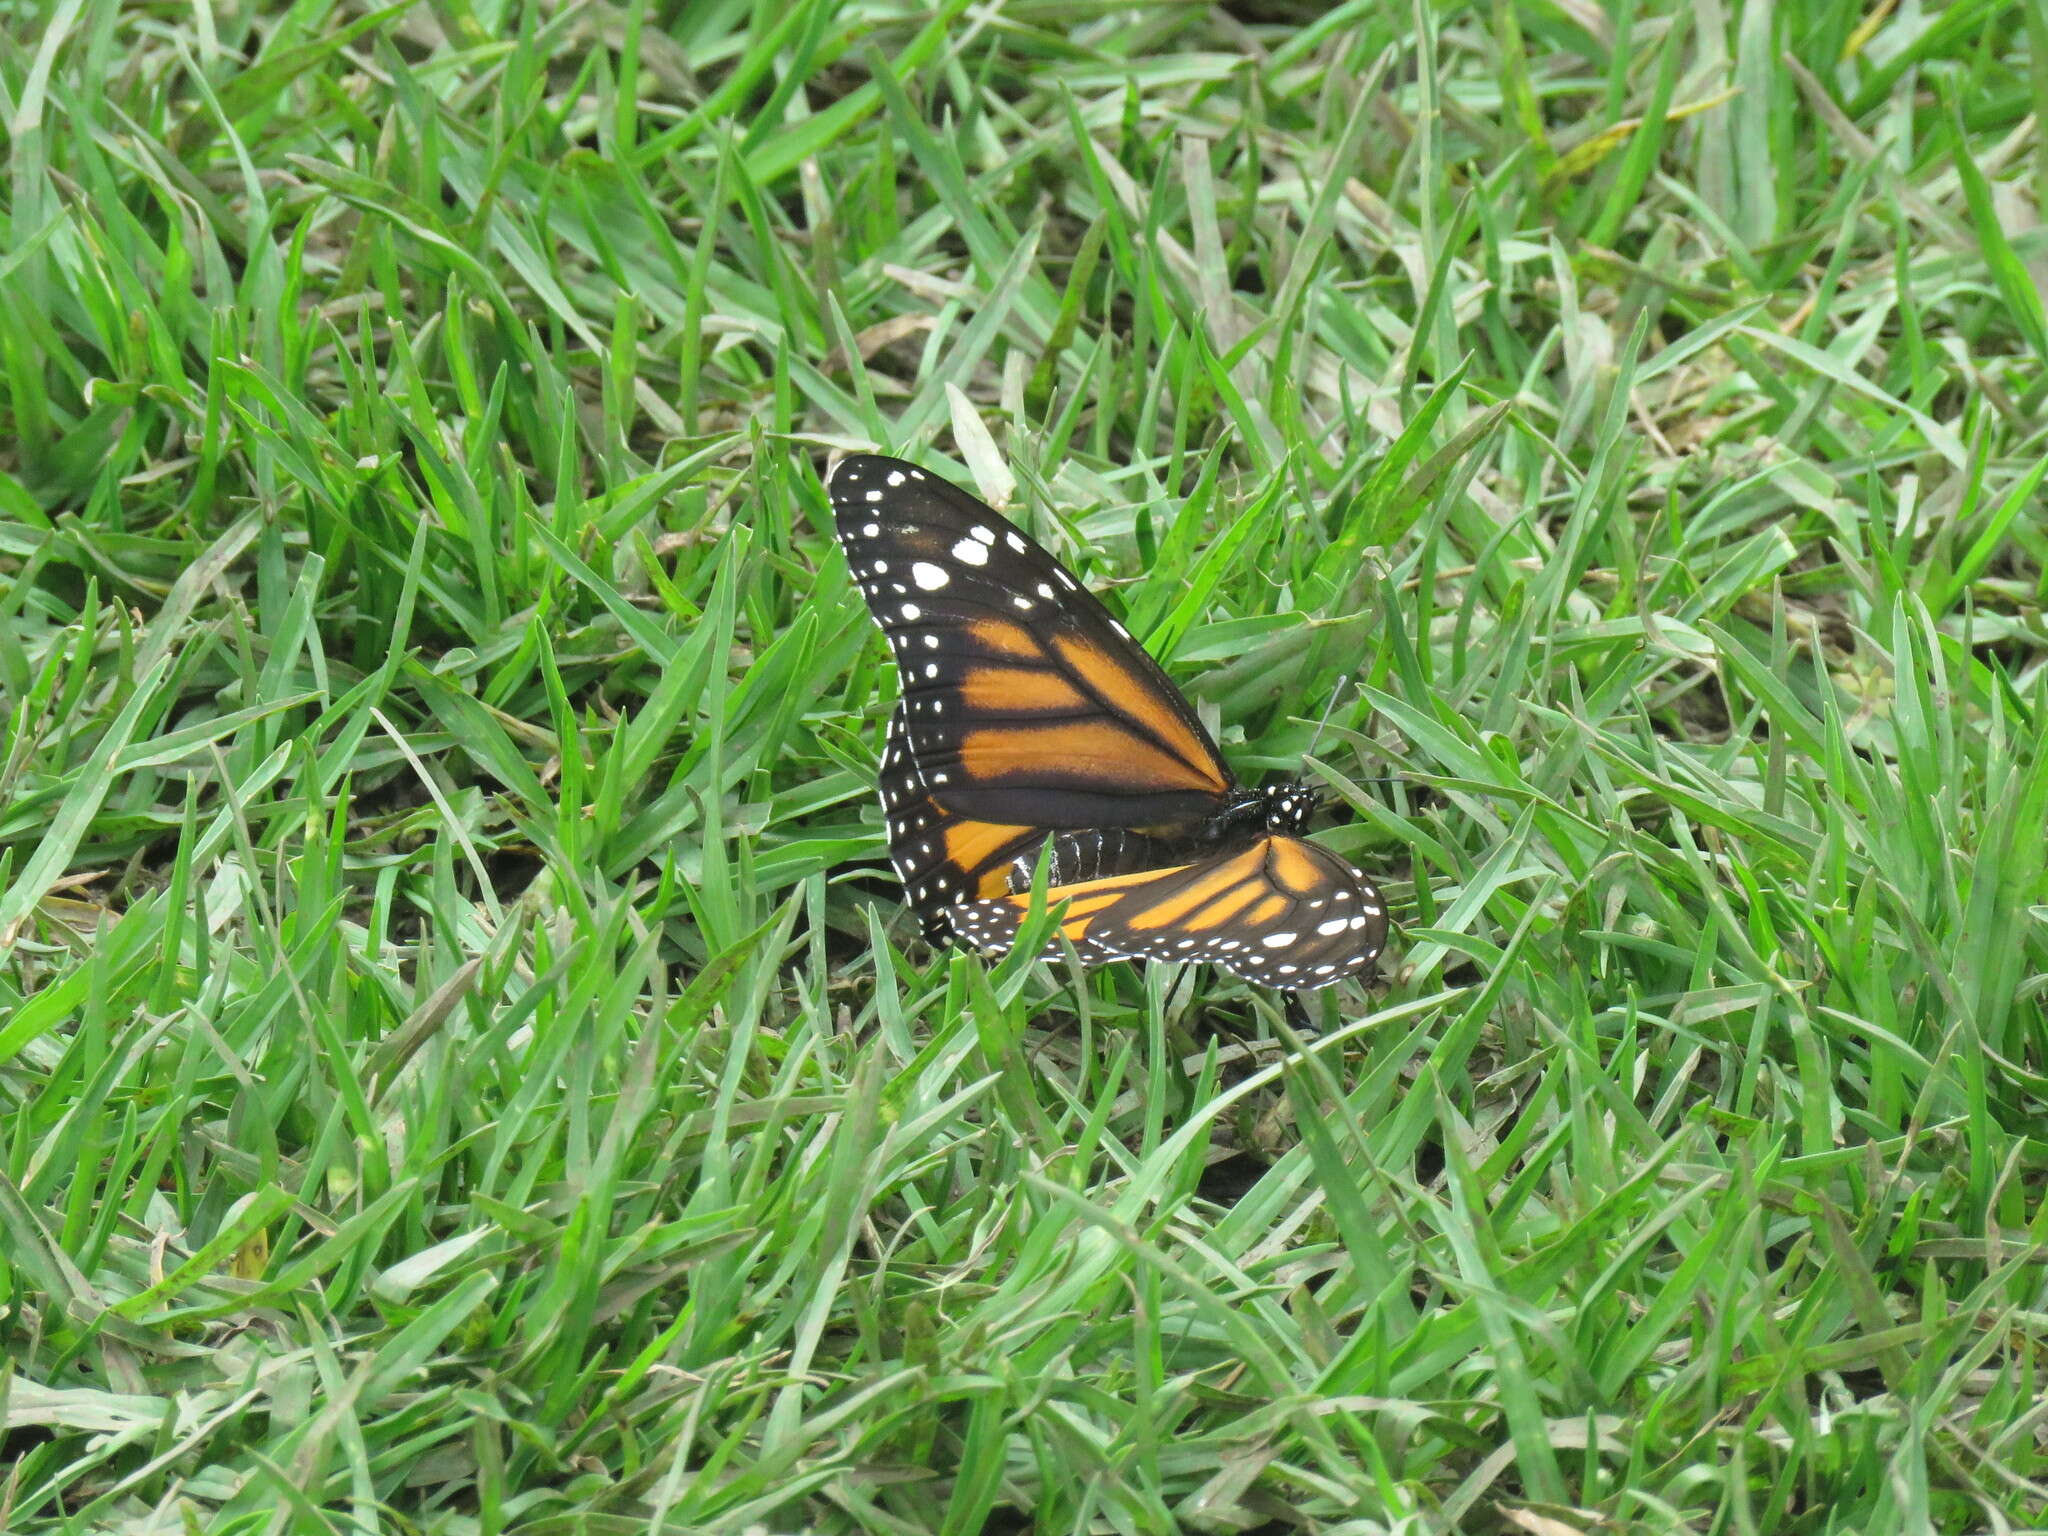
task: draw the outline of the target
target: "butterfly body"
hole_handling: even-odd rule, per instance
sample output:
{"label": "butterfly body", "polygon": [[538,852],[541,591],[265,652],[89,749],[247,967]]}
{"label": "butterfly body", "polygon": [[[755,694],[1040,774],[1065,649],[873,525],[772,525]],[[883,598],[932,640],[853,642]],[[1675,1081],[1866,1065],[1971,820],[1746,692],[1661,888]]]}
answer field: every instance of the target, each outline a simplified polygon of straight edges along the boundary
{"label": "butterfly body", "polygon": [[[1054,833],[1040,842],[1050,842],[1048,881],[1054,886],[1149,870],[1211,857],[1227,848],[1241,846],[1261,829],[1293,836],[1305,829],[1316,803],[1312,789],[1296,780],[1253,791],[1237,785],[1222,811],[1196,822],[1167,823],[1137,828],[1094,828]],[[1012,860],[1008,889],[1015,894],[1030,890],[1037,855],[1035,849]]]}
{"label": "butterfly body", "polygon": [[858,454],[840,462],[828,483],[840,540],[868,605],[890,642],[903,684],[879,775],[893,862],[929,938],[957,937],[986,950],[1007,950],[1022,922],[1041,852],[1048,861],[1048,900],[1066,904],[1060,927],[1084,959],[1212,960],[1253,981],[1292,989],[1322,986],[1369,968],[1385,940],[1385,908],[1364,874],[1300,834],[1316,806],[1313,789],[1295,781],[1255,789],[1239,784],[1181,692],[1117,621],[1044,549],[977,499],[905,460]]}

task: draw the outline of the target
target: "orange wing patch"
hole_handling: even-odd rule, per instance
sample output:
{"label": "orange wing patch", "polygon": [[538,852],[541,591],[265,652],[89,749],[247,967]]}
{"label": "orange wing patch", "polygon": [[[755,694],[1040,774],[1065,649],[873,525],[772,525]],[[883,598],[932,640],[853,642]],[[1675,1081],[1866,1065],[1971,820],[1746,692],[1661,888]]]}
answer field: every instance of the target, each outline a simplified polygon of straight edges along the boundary
{"label": "orange wing patch", "polygon": [[1245,879],[1233,885],[1220,896],[1207,904],[1187,919],[1183,925],[1185,931],[1192,934],[1211,934],[1223,929],[1263,895],[1267,887],[1251,879]]}
{"label": "orange wing patch", "polygon": [[987,651],[1021,659],[1041,659],[1044,654],[1043,648],[1035,637],[1020,625],[1000,619],[981,619],[969,623],[964,627],[968,636]]}
{"label": "orange wing patch", "polygon": [[1318,884],[1319,869],[1315,861],[1304,849],[1304,845],[1292,839],[1276,840],[1269,867],[1276,881],[1292,894],[1299,894],[1311,891]]}
{"label": "orange wing patch", "polygon": [[1185,762],[1108,721],[1078,721],[1069,724],[982,729],[965,732],[960,743],[960,757],[970,780],[978,786],[1041,778],[1050,770],[1122,787],[1128,792],[1212,791],[1212,778],[1195,763]]}
{"label": "orange wing patch", "polygon": [[1220,773],[1213,752],[1163,700],[1147,678],[1133,675],[1117,658],[1078,638],[1059,634],[1053,642],[1060,659],[1114,708],[1136,722],[1167,747],[1184,766],[1185,773],[1197,784],[1220,795],[1228,791],[1229,785]]}
{"label": "orange wing patch", "polygon": [[1144,930],[1163,929],[1181,922],[1192,912],[1246,879],[1256,868],[1255,850],[1215,865],[1201,878],[1180,891],[1150,906],[1131,920],[1133,928]]}
{"label": "orange wing patch", "polygon": [[1080,944],[1085,938],[1094,915],[1113,907],[1123,900],[1123,892],[1113,891],[1068,901],[1060,926],[1070,942]]}
{"label": "orange wing patch", "polygon": [[1076,712],[1088,708],[1088,700],[1061,675],[1047,669],[979,666],[968,669],[961,683],[962,696],[968,706],[1000,714],[1012,711]]}
{"label": "orange wing patch", "polygon": [[1029,827],[961,820],[945,825],[941,834],[945,858],[960,874],[973,882],[974,894],[985,898],[1003,895],[1007,890],[1008,859],[999,856],[1007,846],[1036,830]]}
{"label": "orange wing patch", "polygon": [[1286,897],[1275,894],[1268,897],[1256,907],[1246,914],[1245,921],[1250,924],[1262,927],[1268,926],[1287,910],[1289,904]]}

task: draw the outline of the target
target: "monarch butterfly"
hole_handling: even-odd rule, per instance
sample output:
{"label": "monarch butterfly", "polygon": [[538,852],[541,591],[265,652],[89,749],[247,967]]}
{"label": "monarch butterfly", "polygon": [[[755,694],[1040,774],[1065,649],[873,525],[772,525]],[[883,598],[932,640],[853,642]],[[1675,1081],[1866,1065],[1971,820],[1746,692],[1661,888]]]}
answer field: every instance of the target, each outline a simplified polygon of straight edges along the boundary
{"label": "monarch butterfly", "polygon": [[1315,791],[1298,780],[1254,790],[1239,784],[1183,694],[1121,624],[1042,547],[975,497],[907,461],[864,453],[842,459],[827,480],[840,545],[900,670],[902,698],[890,723],[879,779],[894,867],[929,938],[1000,952],[1011,947],[1027,912],[1035,864],[1049,842],[1048,904],[1065,904],[1058,924],[1083,960],[1147,959],[1213,962],[1254,983],[1292,990],[1319,988],[1368,969],[1387,935],[1384,902],[1360,869],[1299,835],[1316,807]]}

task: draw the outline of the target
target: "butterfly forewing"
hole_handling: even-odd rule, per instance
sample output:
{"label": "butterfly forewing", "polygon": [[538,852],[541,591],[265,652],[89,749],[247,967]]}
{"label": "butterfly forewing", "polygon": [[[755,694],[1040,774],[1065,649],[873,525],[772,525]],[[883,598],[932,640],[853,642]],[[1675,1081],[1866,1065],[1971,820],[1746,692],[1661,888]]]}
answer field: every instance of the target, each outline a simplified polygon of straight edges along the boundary
{"label": "butterfly forewing", "polygon": [[[1368,969],[1385,943],[1386,915],[1377,892],[1362,873],[1314,842],[1273,834],[1239,850],[1194,863],[1054,887],[1046,895],[1047,906],[1064,907],[1057,926],[1084,960],[1142,959],[1210,962],[1258,984],[1296,990],[1323,987]],[[953,929],[964,941],[998,953],[1009,949],[1030,907],[1030,895],[1021,893],[959,904],[946,913]]]}
{"label": "butterfly forewing", "polygon": [[1213,743],[1176,687],[1115,619],[1038,544],[980,502],[913,465],[881,456],[857,455],[840,462],[829,483],[839,537],[868,605],[888,637],[901,674],[903,699],[898,738],[923,789],[952,813],[981,822],[1053,829],[1161,825],[1213,816],[1236,785]]}

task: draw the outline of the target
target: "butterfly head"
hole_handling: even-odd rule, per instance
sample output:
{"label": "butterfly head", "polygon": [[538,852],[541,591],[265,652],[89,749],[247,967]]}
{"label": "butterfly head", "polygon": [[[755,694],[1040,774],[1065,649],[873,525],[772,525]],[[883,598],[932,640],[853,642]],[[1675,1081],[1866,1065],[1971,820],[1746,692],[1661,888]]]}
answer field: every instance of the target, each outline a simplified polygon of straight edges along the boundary
{"label": "butterfly head", "polygon": [[1290,781],[1266,786],[1259,791],[1264,824],[1268,831],[1292,835],[1305,830],[1318,805],[1318,794],[1312,787],[1299,781]]}

